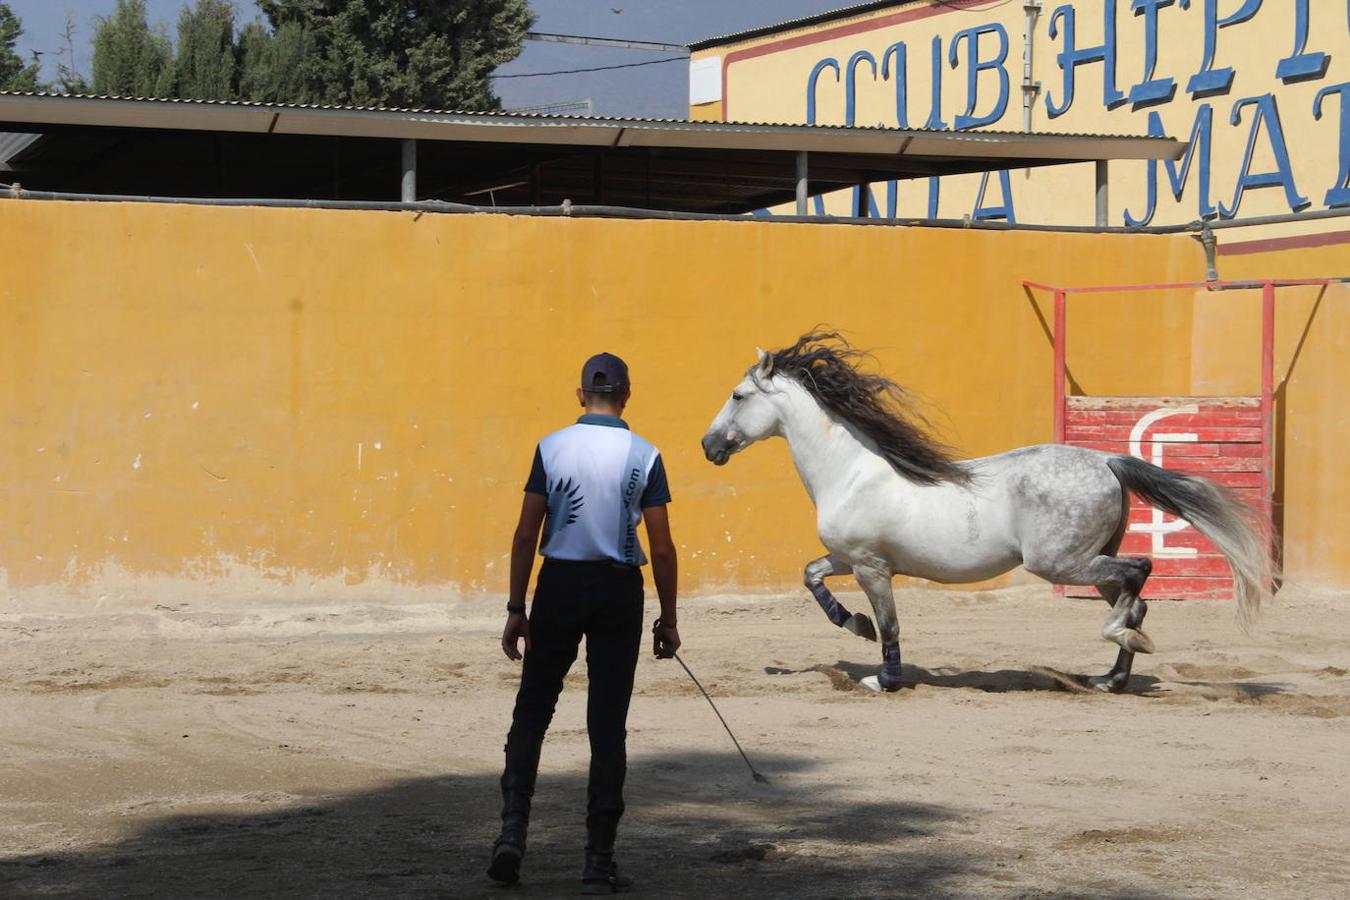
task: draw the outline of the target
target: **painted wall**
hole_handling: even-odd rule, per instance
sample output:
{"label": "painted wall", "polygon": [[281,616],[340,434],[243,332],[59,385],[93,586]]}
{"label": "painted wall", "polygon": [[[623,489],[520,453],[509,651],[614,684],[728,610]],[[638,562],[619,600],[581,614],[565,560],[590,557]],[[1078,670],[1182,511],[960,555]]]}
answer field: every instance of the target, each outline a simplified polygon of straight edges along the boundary
{"label": "painted wall", "polygon": [[[1350,284],[1321,287],[1290,287],[1277,291],[1275,336],[1276,436],[1277,459],[1275,493],[1277,523],[1283,535],[1284,565],[1292,578],[1345,585],[1348,566],[1337,536],[1350,533],[1350,472],[1341,449],[1350,430],[1350,382],[1345,361],[1350,357]],[[1259,390],[1259,368],[1252,348],[1259,346],[1260,291],[1199,294],[1195,300],[1193,380],[1197,393],[1250,393]],[[1329,245],[1292,251],[1221,255],[1219,262],[1222,277],[1233,279],[1274,277],[1311,278],[1345,270],[1344,246]]]}
{"label": "painted wall", "polygon": [[[1043,2],[1027,39],[1024,4],[990,0],[918,0],[861,15],[697,51],[690,65],[706,67],[721,59],[721,96],[700,92],[692,113],[732,120],[1078,133],[1165,134],[1192,141],[1191,154],[1179,163],[1127,161],[1110,165],[1110,222],[1160,224],[1350,207],[1350,14],[1345,3],[1328,0],[1086,0]],[[874,214],[1091,224],[1094,211],[1094,174],[1090,165],[1029,170],[873,185],[870,198],[855,190],[818,201],[819,213],[848,214],[868,203]],[[1242,240],[1265,240],[1335,233],[1340,244],[1350,241],[1345,219],[1266,227],[1243,232]],[[1023,53],[1032,54],[1030,121],[1023,113]]]}
{"label": "painted wall", "polygon": [[[354,598],[420,588],[472,593],[504,590],[509,536],[536,439],[575,417],[573,387],[581,360],[601,348],[624,355],[636,383],[630,421],[665,451],[674,494],[673,521],[689,589],[795,590],[802,564],[818,553],[812,510],[780,441],[756,447],[719,469],[704,461],[697,441],[758,346],[779,347],[823,320],[847,330],[891,375],[925,395],[945,437],[973,456],[1051,438],[1048,298],[1027,295],[1023,277],[1070,284],[1199,279],[1205,269],[1199,245],[1188,237],[1072,235],[739,222],[666,222],[8,201],[0,204],[0,354],[5,370],[0,562],[11,607],[60,596],[136,603],[160,584],[187,596],[327,595]],[[1182,393],[1191,386],[1193,295],[1095,298],[1072,307],[1070,370],[1086,393]],[[1289,491],[1319,515],[1347,507],[1344,479],[1327,488],[1314,471],[1289,469]],[[1299,574],[1350,578],[1350,553],[1339,541]],[[1310,392],[1338,383],[1334,367],[1314,363],[1311,343],[1299,368]],[[1310,451],[1339,447],[1331,428],[1310,434]]]}

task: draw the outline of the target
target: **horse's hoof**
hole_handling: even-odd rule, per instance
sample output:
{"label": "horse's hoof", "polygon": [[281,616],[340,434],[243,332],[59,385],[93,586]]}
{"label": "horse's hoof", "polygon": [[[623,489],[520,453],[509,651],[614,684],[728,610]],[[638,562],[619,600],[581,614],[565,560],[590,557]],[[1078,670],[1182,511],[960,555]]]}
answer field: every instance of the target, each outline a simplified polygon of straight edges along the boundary
{"label": "horse's hoof", "polygon": [[862,613],[853,613],[845,622],[843,626],[846,630],[866,640],[874,642],[878,639],[874,626],[870,618]]}
{"label": "horse's hoof", "polygon": [[1103,636],[1107,640],[1115,643],[1128,652],[1150,654],[1154,652],[1154,645],[1151,639],[1140,630],[1126,627],[1119,627],[1106,631]]}
{"label": "horse's hoof", "polygon": [[859,684],[867,690],[876,693],[892,693],[897,692],[900,688],[900,683],[888,688],[882,684],[878,676],[865,676],[860,680]]}
{"label": "horse's hoof", "polygon": [[1131,628],[1124,630],[1122,647],[1130,652],[1148,654],[1153,653],[1155,648],[1151,639],[1141,630]]}
{"label": "horse's hoof", "polygon": [[1128,682],[1128,678],[1122,679],[1109,675],[1090,677],[1087,684],[1092,688],[1099,691],[1109,693],[1118,693],[1122,692]]}

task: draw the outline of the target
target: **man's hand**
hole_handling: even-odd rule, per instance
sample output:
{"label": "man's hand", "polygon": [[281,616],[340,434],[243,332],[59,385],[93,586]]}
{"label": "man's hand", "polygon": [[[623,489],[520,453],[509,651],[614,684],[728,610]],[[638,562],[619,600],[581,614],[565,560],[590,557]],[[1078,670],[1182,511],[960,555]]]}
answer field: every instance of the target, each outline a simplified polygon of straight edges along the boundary
{"label": "man's hand", "polygon": [[668,659],[673,657],[682,644],[676,625],[664,625],[662,619],[658,618],[653,625],[653,649],[657,659]]}
{"label": "man's hand", "polygon": [[530,646],[529,622],[525,613],[509,613],[501,641],[502,649],[508,658],[518,661],[523,658],[518,646],[520,641],[523,637],[525,652],[529,652]]}

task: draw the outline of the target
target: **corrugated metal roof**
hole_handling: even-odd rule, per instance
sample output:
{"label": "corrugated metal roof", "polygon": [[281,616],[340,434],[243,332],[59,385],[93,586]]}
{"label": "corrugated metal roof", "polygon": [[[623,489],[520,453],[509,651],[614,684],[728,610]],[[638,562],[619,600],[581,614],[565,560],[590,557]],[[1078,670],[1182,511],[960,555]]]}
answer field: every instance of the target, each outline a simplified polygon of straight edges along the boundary
{"label": "corrugated metal roof", "polygon": [[0,93],[0,131],[41,133],[42,138],[10,159],[11,179],[32,190],[85,194],[187,197],[388,200],[403,180],[401,141],[416,140],[417,197],[460,203],[528,207],[578,203],[683,212],[739,213],[772,206],[795,197],[800,154],[808,153],[809,192],[820,194],[868,183],[1088,161],[1177,159],[1187,145],[1169,138],[718,122],[497,112],[487,113],[63,95]]}
{"label": "corrugated metal roof", "polygon": [[235,101],[118,97],[99,95],[0,92],[0,125],[74,125],[247,133],[291,134],[500,143],[541,143],[596,147],[665,147],[736,150],[786,150],[886,154],[1073,160],[1179,158],[1186,145],[1171,138],[1093,134],[978,130],[973,131],[747,122],[717,122],[643,118],[262,103]]}
{"label": "corrugated metal roof", "polygon": [[882,0],[882,2],[871,2],[858,4],[808,16],[783,21],[689,43],[689,50],[695,51],[805,27],[860,15],[885,8],[911,5],[924,0]]}
{"label": "corrugated metal roof", "polygon": [[9,161],[42,138],[42,134],[11,132],[0,132],[0,171],[7,170]]}

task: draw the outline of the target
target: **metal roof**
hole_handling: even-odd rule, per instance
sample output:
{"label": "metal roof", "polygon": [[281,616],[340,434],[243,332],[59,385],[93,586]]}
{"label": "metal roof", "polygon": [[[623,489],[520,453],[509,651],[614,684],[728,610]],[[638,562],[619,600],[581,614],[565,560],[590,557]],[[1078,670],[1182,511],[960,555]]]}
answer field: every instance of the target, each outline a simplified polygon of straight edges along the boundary
{"label": "metal roof", "polygon": [[5,171],[9,169],[8,164],[10,160],[35,143],[41,138],[40,134],[16,132],[5,132],[0,134],[0,171]]}
{"label": "metal roof", "polygon": [[638,118],[313,106],[225,101],[169,100],[0,92],[0,131],[43,135],[10,155],[11,178],[35,189],[155,195],[386,199],[399,177],[399,153],[389,142],[419,141],[419,197],[518,205],[571,200],[695,212],[743,212],[782,202],[792,197],[796,153],[809,151],[813,193],[861,183],[1102,159],[1176,159],[1186,144],[1169,138],[756,123],[730,123]]}
{"label": "metal roof", "polygon": [[690,43],[688,47],[691,51],[695,51],[756,38],[782,32],[852,17],[887,8],[911,5],[922,0],[880,0],[880,2],[871,2],[858,4],[820,13],[747,29],[726,35],[708,38]]}

